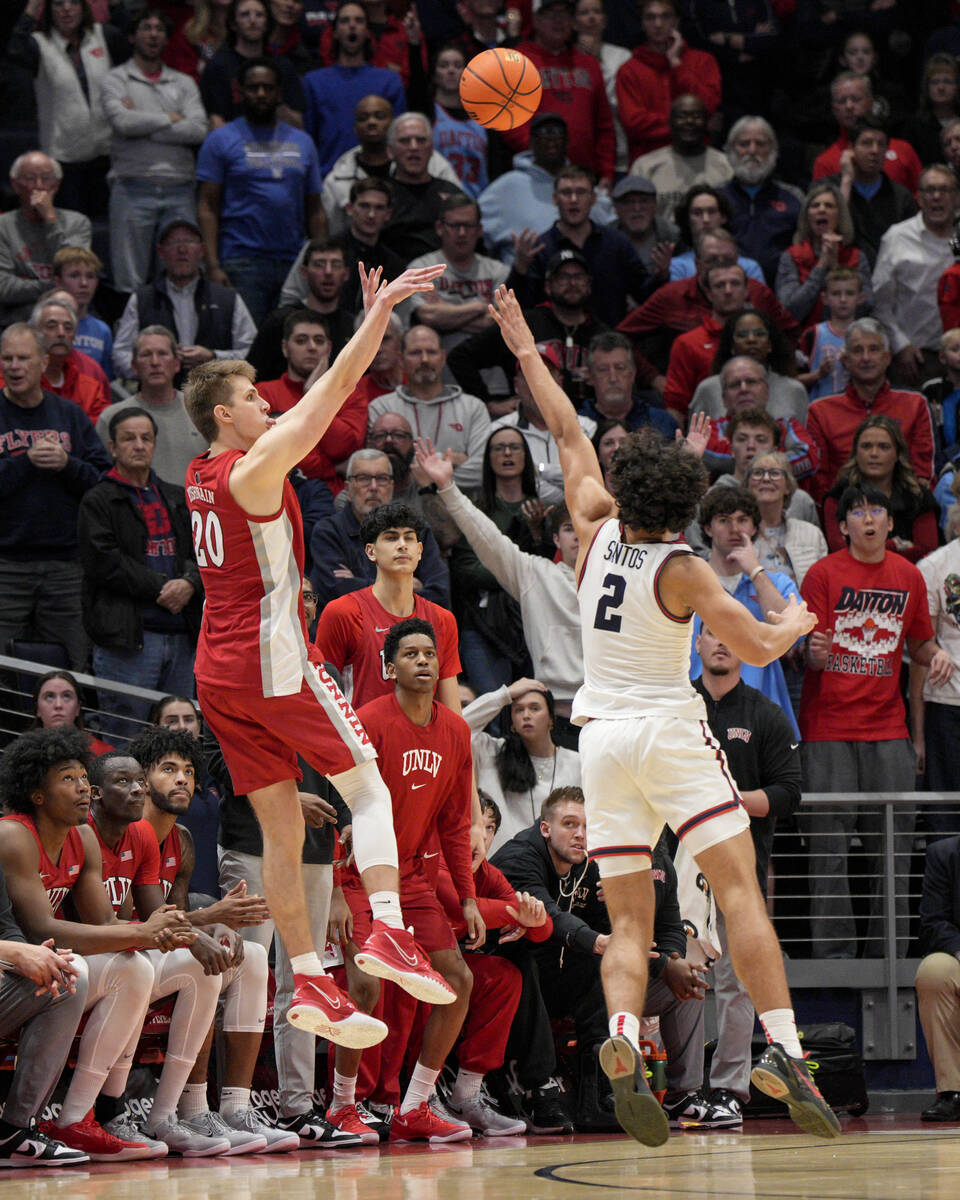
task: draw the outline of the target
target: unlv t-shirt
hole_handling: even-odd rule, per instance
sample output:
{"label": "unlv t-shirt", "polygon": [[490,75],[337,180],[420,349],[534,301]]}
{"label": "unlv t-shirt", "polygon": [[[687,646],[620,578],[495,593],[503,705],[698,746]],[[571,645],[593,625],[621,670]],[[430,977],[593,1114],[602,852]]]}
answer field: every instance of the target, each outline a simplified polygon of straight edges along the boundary
{"label": "unlv t-shirt", "polygon": [[380,772],[391,794],[399,863],[403,891],[420,886],[434,890],[425,876],[418,854],[436,836],[461,900],[475,895],[470,846],[470,814],[472,782],[472,761],[469,729],[462,718],[434,700],[429,725],[417,726],[403,712],[393,693],[363,706],[357,714],[378,754]]}
{"label": "unlv t-shirt", "polygon": [[159,885],[160,852],[155,833],[147,819],[131,822],[115,846],[111,847],[105,843],[96,823],[91,816],[88,821],[96,836],[101,848],[103,882],[114,911],[118,915],[132,885]]}
{"label": "unlv t-shirt", "polygon": [[[332,600],[325,606],[318,619],[315,640],[324,660],[333,664],[344,678],[344,692],[355,709],[383,695],[393,694],[395,684],[387,678],[383,655],[384,638],[390,628],[405,618],[388,612],[373,595],[371,586]],[[415,593],[413,612],[409,615],[431,623],[436,633],[440,680],[456,676],[462,671],[457,647],[458,637],[456,621],[449,611]]]}
{"label": "unlv t-shirt", "polygon": [[800,731],[806,741],[879,741],[909,737],[899,685],[904,642],[908,637],[922,641],[934,637],[924,580],[918,569],[898,554],[887,552],[881,563],[860,563],[845,548],[814,563],[803,580],[802,596],[818,619],[818,631],[833,631],[833,642],[825,670],[806,670],[800,709]]}

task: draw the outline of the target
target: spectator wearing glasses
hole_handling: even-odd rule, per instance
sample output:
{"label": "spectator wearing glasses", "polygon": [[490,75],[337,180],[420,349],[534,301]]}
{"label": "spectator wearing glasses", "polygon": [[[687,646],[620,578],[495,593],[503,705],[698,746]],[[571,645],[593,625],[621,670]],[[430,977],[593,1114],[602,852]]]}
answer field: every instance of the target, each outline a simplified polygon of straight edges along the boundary
{"label": "spectator wearing glasses", "polygon": [[[376,576],[376,565],[368,557],[360,537],[361,524],[370,513],[393,500],[394,478],[390,460],[385,453],[375,449],[359,449],[351,456],[347,464],[346,487],[347,503],[342,509],[316,523],[309,543],[314,565],[312,579],[320,610],[333,598],[359,590],[372,584]],[[414,589],[425,598],[445,608],[450,608],[449,576],[435,540],[429,529],[424,529],[422,537],[423,554],[414,575]]]}

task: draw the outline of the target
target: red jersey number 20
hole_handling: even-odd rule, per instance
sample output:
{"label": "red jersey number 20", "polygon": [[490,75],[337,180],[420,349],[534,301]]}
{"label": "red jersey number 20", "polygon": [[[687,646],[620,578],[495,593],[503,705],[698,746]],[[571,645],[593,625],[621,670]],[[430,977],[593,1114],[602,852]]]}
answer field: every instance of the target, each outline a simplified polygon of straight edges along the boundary
{"label": "red jersey number 20", "polygon": [[205,518],[201,512],[194,510],[190,513],[196,563],[202,568],[209,566],[220,567],[224,560],[224,539],[221,525],[217,513],[211,510],[207,512]]}

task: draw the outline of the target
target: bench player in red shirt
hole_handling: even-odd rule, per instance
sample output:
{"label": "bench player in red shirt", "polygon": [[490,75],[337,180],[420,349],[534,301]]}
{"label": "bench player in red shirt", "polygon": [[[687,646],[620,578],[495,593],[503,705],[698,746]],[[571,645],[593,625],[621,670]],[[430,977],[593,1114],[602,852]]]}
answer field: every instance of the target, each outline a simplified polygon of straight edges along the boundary
{"label": "bench player in red shirt", "polygon": [[380,270],[369,275],[360,267],[366,318],[332,365],[295,406],[274,421],[253,384],[254,371],[247,363],[221,359],[193,370],[187,386],[187,411],[211,449],[191,462],[185,481],[196,557],[204,583],[205,605],[195,669],[202,715],[221,746],[237,793],[247,795],[263,831],[263,882],[266,901],[291,959],[296,989],[286,1017],[293,1025],[355,1047],[374,1044],[386,1036],[386,1025],[360,1012],[325,973],[311,936],[300,869],[304,822],[298,796],[297,752],[329,778],[352,811],[355,855],[376,921],[358,964],[369,973],[396,981],[419,998],[436,1004],[453,1003],[455,996],[405,931],[399,900],[399,878],[388,794],[375,764],[376,753],[352,709],[324,669],[316,648],[308,644],[300,586],[303,572],[303,534],[300,510],[287,474],[324,433],[374,357],[394,306],[416,292],[431,290],[444,265],[407,271],[392,283],[380,285]]}
{"label": "bench player in red shirt", "polygon": [[[95,1119],[93,1107],[101,1090],[112,1098],[123,1094],[154,980],[154,970],[147,959],[131,950],[188,945],[195,937],[183,914],[166,905],[144,923],[133,925],[117,920],[102,884],[99,846],[92,830],[85,828],[90,804],[88,735],[72,728],[29,731],[7,747],[0,763],[0,787],[8,813],[0,822],[0,862],[17,922],[27,937],[41,943],[50,938],[82,955],[89,977],[86,1010],[88,1017],[80,1042],[77,1065],[57,1120],[41,1123],[41,1131],[99,1161],[124,1161],[155,1156],[155,1148],[142,1141],[131,1142],[111,1134]],[[63,910],[66,901],[76,918],[67,920]]]}
{"label": "bench player in red shirt", "polygon": [[[366,704],[358,714],[378,752],[385,779],[391,792],[401,878],[401,901],[419,942],[428,950],[432,963],[456,992],[456,1001],[448,1007],[434,1007],[425,1025],[421,1051],[406,1092],[389,1128],[391,1141],[422,1139],[432,1143],[462,1140],[473,1136],[469,1124],[449,1122],[429,1104],[439,1072],[461,1029],[469,1004],[473,980],[424,862],[423,851],[437,844],[444,856],[457,891],[471,949],[482,943],[486,930],[476,902],[471,859],[471,817],[472,761],[469,730],[464,721],[434,698],[439,673],[436,635],[430,623],[411,617],[391,627],[385,639],[383,652],[388,678],[395,683],[394,693]],[[356,960],[362,966],[363,951]]]}

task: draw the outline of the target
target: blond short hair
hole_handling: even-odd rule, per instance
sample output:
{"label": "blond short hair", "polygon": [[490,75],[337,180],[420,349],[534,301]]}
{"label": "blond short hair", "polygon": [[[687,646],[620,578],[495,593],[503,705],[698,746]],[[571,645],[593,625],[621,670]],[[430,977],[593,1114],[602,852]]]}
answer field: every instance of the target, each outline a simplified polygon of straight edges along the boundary
{"label": "blond short hair", "polygon": [[207,362],[193,369],[189,374],[184,392],[185,407],[188,415],[199,432],[208,443],[212,443],[218,438],[219,426],[213,413],[218,404],[230,405],[232,394],[230,379],[239,376],[253,383],[256,378],[256,369],[246,361],[224,359]]}
{"label": "blond short hair", "polygon": [[53,260],[54,276],[60,276],[64,270],[72,266],[79,265],[88,266],[99,274],[103,269],[103,264],[99,257],[91,250],[78,246],[66,246],[57,251]]}

